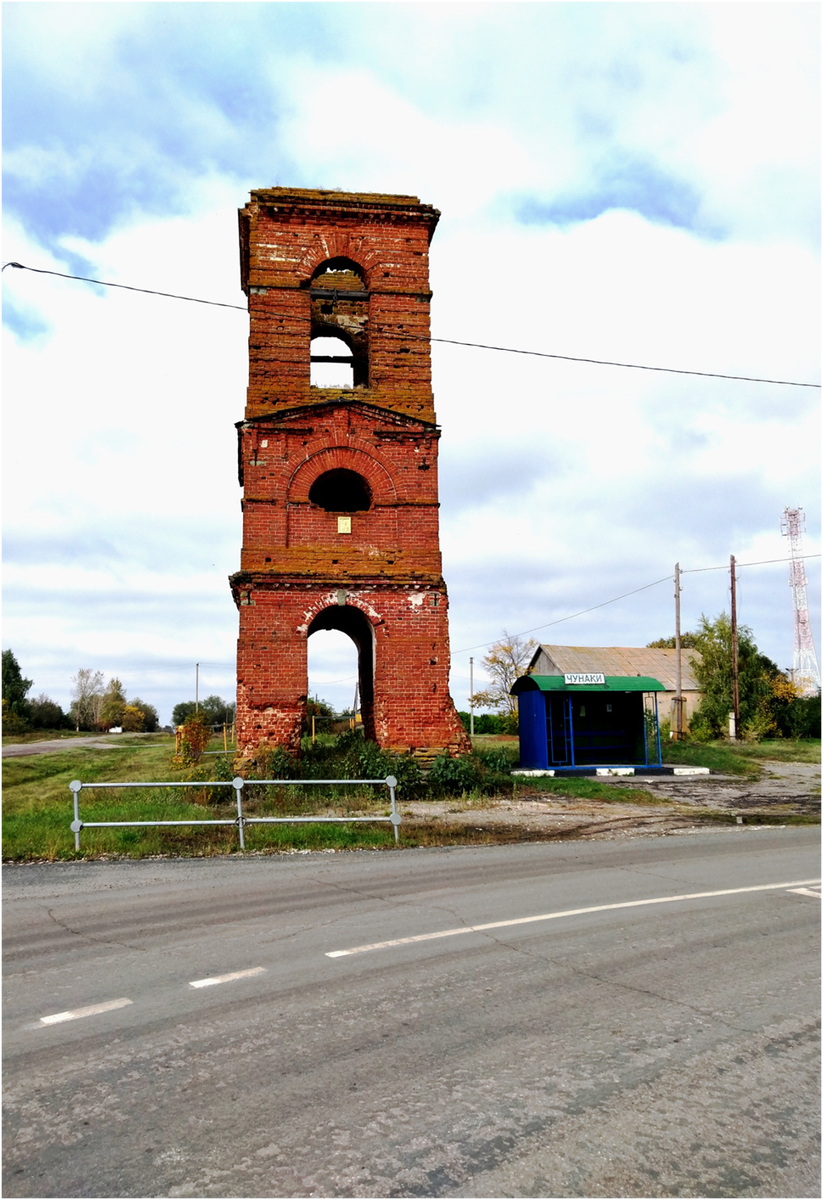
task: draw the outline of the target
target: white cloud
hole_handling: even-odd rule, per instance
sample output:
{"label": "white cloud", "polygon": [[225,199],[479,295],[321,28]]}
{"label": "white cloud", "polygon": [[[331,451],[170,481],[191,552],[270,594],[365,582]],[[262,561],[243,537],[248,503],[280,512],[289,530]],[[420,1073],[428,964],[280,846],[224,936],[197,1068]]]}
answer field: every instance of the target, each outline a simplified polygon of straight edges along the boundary
{"label": "white cloud", "polygon": [[[819,379],[819,269],[809,229],[817,115],[808,5],[337,6],[338,58],[304,40],[300,52],[273,35],[299,6],[265,6],[247,26],[242,5],[231,28],[203,5],[186,56],[161,55],[151,80],[135,69],[163,6],[50,6],[55,25],[22,16],[33,84],[52,80],[69,102],[79,72],[83,107],[51,137],[34,125],[13,141],[12,180],[45,196],[64,186],[101,213],[82,238],[58,210],[48,236],[36,233],[20,200],[7,207],[6,258],[60,271],[81,260],[96,278],[239,304],[236,216],[250,186],[289,184],[414,193],[444,212],[432,247],[433,335],[567,355],[805,381]],[[234,423],[243,415],[247,319],[240,313],[8,270],[3,274],[8,321],[5,346],[7,579],[6,638],[36,686],[66,703],[69,676],[81,665],[98,666],[168,714],[193,691],[193,662],[214,660],[214,690],[229,695],[236,617],[225,578],[239,563],[240,519]],[[441,425],[441,519],[458,703],[465,706],[470,646],[564,617],[663,577],[678,558],[687,569],[785,555],[777,525],[785,504],[806,506],[808,552],[819,550],[819,392],[588,365],[435,344],[435,402]],[[606,172],[621,161],[648,172],[649,197],[693,189],[696,227],[724,232],[721,240],[614,207],[593,219],[525,224],[518,206],[524,197],[546,206],[563,194],[597,200]],[[671,587],[666,583],[536,635],[554,641],[641,644],[672,629]],[[791,598],[780,566],[746,569],[743,615],[764,651],[785,666],[791,661]],[[199,52],[218,62],[217,39],[224,38],[227,72],[251,49],[248,85],[260,106],[253,127],[242,123],[200,70]],[[330,635],[310,642],[311,689],[341,705],[351,700],[351,646]],[[724,570],[686,576],[684,622],[728,605]],[[89,118],[97,96],[135,101],[119,139]],[[180,122],[181,162],[156,125],[163,108]],[[81,190],[95,161],[112,189]],[[809,597],[818,621],[819,577],[809,570]]]}

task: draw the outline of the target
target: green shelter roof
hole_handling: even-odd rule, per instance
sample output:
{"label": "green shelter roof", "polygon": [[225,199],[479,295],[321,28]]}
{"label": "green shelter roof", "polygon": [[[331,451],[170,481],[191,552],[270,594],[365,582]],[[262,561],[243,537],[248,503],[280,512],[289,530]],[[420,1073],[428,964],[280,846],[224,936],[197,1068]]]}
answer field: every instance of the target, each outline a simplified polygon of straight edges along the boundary
{"label": "green shelter roof", "polygon": [[616,676],[606,675],[602,676],[603,682],[583,683],[567,682],[565,675],[526,675],[517,679],[510,692],[515,695],[523,691],[538,689],[545,692],[553,691],[574,693],[581,692],[657,692],[666,691],[666,686],[656,679],[648,676]]}

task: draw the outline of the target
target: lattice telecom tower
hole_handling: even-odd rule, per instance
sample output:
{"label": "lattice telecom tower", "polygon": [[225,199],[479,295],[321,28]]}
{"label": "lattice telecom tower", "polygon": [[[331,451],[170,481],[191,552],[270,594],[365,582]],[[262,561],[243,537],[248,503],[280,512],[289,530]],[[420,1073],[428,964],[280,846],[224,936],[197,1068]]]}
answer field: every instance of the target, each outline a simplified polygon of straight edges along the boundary
{"label": "lattice telecom tower", "polygon": [[810,624],[807,598],[805,564],[802,555],[802,532],[805,525],[805,518],[802,508],[793,509],[786,507],[781,520],[781,533],[790,540],[791,562],[789,584],[793,591],[794,611],[794,635],[793,682],[799,694],[805,696],[811,695],[820,690],[820,676]]}

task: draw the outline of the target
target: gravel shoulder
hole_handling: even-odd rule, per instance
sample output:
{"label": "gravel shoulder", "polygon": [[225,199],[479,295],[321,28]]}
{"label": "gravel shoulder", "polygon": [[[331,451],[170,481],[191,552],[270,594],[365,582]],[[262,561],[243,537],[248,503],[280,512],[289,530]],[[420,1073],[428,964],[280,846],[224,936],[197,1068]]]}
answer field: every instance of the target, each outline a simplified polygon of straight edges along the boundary
{"label": "gravel shoulder", "polygon": [[597,781],[615,788],[615,800],[582,798],[541,791],[525,783],[511,799],[401,803],[403,823],[457,825],[498,834],[503,841],[507,833],[518,840],[530,833],[541,839],[592,838],[669,833],[702,825],[721,829],[731,824],[772,825],[820,820],[821,765],[763,761],[761,777],[753,780],[730,776],[603,777]]}

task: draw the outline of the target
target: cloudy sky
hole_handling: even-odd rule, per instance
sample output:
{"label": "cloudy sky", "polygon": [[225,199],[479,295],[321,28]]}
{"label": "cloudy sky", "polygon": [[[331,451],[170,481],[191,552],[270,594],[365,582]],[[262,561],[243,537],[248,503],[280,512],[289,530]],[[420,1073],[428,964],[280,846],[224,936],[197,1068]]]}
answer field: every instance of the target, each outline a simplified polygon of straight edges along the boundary
{"label": "cloudy sky", "polygon": [[[253,188],[277,185],[411,193],[443,211],[432,247],[433,336],[558,355],[819,384],[819,5],[810,3],[27,3],[3,4],[4,261],[240,305],[236,212]],[[779,523],[784,507],[804,507],[806,554],[820,554],[819,389],[622,368],[435,344],[432,364],[441,442],[441,539],[451,603],[452,693],[466,708],[471,654],[479,687],[484,648],[505,630],[561,645],[641,645],[674,632],[673,567],[682,564],[684,629],[729,607],[729,555],[742,564],[739,581],[740,619],[781,668],[793,665],[792,595]],[[67,707],[78,667],[115,675],[168,720],[174,703],[193,697],[197,662],[203,694],[233,695],[237,619],[226,577],[239,567],[240,511],[234,426],[245,406],[247,317],[242,311],[151,297],[8,268],[4,272],[4,648],[11,647],[34,687]],[[310,642],[310,690],[341,708],[354,693],[354,647],[340,634],[317,634]],[[808,559],[808,596],[819,653],[819,558]]]}

